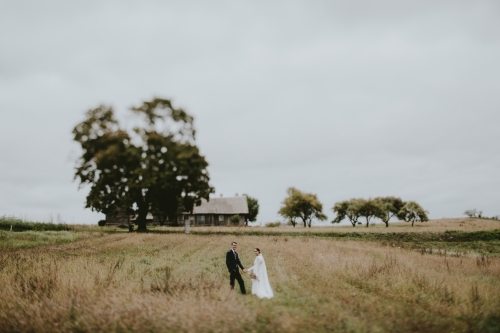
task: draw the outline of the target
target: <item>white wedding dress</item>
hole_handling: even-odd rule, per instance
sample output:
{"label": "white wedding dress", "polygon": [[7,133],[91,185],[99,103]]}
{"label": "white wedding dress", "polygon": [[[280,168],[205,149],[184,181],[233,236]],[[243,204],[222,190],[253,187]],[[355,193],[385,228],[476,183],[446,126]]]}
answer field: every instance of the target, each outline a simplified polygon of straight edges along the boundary
{"label": "white wedding dress", "polygon": [[252,293],[260,298],[271,298],[274,296],[273,291],[270,285],[269,281],[265,262],[262,253],[255,257],[254,266],[248,269],[248,273],[252,273],[257,277],[252,279]]}

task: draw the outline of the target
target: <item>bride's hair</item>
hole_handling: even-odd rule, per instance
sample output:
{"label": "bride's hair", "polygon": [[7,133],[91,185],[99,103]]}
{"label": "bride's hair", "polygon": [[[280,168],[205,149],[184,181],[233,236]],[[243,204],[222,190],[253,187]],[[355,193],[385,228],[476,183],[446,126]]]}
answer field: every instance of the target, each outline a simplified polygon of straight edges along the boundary
{"label": "bride's hair", "polygon": [[260,255],[261,252],[259,248],[255,248],[255,251],[256,249],[259,253]]}

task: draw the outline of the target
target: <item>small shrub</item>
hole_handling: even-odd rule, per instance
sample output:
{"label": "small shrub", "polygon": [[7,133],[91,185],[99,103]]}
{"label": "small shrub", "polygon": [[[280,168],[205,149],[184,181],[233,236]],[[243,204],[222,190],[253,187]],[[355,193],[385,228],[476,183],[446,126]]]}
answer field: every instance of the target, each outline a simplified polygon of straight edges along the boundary
{"label": "small shrub", "polygon": [[103,227],[106,225],[106,220],[102,220],[98,221],[98,226]]}
{"label": "small shrub", "polygon": [[230,221],[235,224],[238,223],[239,223],[240,219],[240,217],[237,213],[236,215],[234,215],[230,217]]}
{"label": "small shrub", "polygon": [[270,222],[272,223],[268,223],[264,226],[269,227],[279,227],[281,224],[281,222]]}

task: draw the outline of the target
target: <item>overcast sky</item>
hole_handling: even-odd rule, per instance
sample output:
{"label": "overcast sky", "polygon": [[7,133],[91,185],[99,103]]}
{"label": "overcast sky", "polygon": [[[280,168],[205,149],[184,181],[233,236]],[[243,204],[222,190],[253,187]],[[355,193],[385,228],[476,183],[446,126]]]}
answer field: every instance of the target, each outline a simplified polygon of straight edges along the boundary
{"label": "overcast sky", "polygon": [[330,221],[334,202],[354,197],[399,196],[404,200],[416,200],[435,218],[462,216],[463,210],[476,207],[488,215],[500,215],[500,1],[446,1],[269,1],[0,1],[0,215],[20,216],[47,222],[51,213],[70,223],[96,223],[102,215],[83,208],[88,189],[79,189],[73,177],[80,146],[72,142],[71,129],[84,118],[84,112],[103,103],[112,105],[124,116],[129,108],[155,96],[170,99],[195,117],[198,145],[208,161],[212,185],[216,188],[216,196],[248,193],[260,201],[259,223],[280,220],[277,212],[289,186],[317,194]]}

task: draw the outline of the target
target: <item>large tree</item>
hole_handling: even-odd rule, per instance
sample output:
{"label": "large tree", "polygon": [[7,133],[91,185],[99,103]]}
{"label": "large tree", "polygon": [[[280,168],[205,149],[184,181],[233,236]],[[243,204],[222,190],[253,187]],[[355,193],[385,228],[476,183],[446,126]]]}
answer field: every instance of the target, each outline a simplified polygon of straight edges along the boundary
{"label": "large tree", "polygon": [[397,216],[399,212],[405,203],[399,198],[390,196],[388,197],[378,197],[373,200],[377,201],[382,209],[382,214],[378,216],[385,224],[387,228],[389,225],[389,220],[393,217]]}
{"label": "large tree", "polygon": [[361,217],[361,213],[362,199],[353,199],[355,198],[345,201],[337,202],[332,209],[336,216],[332,223],[339,223],[347,217],[354,228],[358,222],[359,218]]}
{"label": "large tree", "polygon": [[258,214],[259,212],[259,207],[258,200],[246,194],[243,195],[246,196],[247,200],[248,209],[249,211],[248,218],[245,223],[248,225],[248,221],[253,222],[255,222]]}
{"label": "large tree", "polygon": [[423,209],[419,204],[413,201],[409,201],[402,207],[398,214],[398,218],[407,222],[411,222],[413,227],[415,221],[425,222],[429,220],[427,214],[429,213]]}
{"label": "large tree", "polygon": [[292,187],[287,190],[288,197],[284,199],[283,205],[278,212],[283,217],[291,222],[293,226],[295,226],[297,217],[301,219],[305,227],[312,227],[312,220],[315,218],[319,220],[325,220],[328,218],[322,212],[322,205],[315,194],[308,193],[304,193]]}
{"label": "large tree", "polygon": [[200,205],[202,198],[209,199],[209,194],[215,192],[209,183],[208,164],[195,145],[195,131],[193,125],[193,118],[182,109],[174,108],[169,100],[156,98],[131,109],[137,116],[137,123],[131,128],[121,127],[111,107],[101,106],[86,113],[86,119],[73,129],[74,140],[81,144],[83,152],[76,169],[75,178],[80,180],[81,185],[90,184],[90,190],[86,202],[86,207],[107,214],[113,214],[119,211],[137,214],[138,231],[146,231],[146,215],[151,211],[157,215],[163,223],[166,219],[175,220],[181,211],[192,211],[194,205]]}

